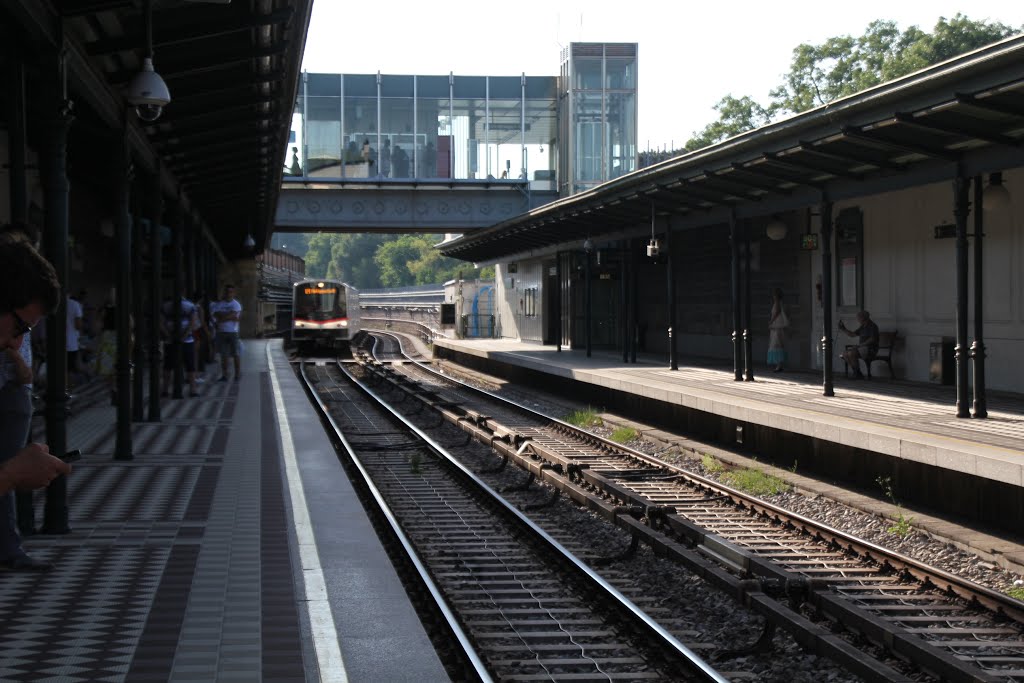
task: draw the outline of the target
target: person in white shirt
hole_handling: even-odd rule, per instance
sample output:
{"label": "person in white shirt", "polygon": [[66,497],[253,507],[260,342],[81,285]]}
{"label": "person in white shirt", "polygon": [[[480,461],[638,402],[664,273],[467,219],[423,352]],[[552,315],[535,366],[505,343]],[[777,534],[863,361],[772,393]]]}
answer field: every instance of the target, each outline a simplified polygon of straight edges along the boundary
{"label": "person in white shirt", "polygon": [[68,388],[70,389],[76,377],[79,373],[80,335],[83,324],[83,311],[80,302],[69,296],[66,301],[66,319],[67,323],[66,332],[67,367],[68,381]]}
{"label": "person in white shirt", "polygon": [[228,357],[233,358],[234,368],[234,381],[240,381],[239,321],[242,310],[241,304],[235,299],[235,289],[233,285],[225,284],[223,299],[211,304],[211,315],[216,323],[216,333],[215,342],[217,351],[220,355],[222,374],[217,382],[227,382]]}

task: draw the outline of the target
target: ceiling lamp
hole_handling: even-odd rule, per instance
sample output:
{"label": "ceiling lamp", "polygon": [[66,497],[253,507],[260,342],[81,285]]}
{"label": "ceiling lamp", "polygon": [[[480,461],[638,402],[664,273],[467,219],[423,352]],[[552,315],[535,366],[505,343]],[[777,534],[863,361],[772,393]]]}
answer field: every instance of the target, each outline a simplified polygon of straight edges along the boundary
{"label": "ceiling lamp", "polygon": [[770,240],[777,241],[784,239],[786,237],[788,230],[787,224],[777,217],[773,217],[771,221],[767,225],[765,229],[765,234]]}
{"label": "ceiling lamp", "polygon": [[994,172],[990,174],[989,184],[984,189],[982,196],[982,200],[983,210],[989,212],[1005,211],[1009,209],[1011,199],[1010,194],[1006,187],[1002,183],[1002,172]]}

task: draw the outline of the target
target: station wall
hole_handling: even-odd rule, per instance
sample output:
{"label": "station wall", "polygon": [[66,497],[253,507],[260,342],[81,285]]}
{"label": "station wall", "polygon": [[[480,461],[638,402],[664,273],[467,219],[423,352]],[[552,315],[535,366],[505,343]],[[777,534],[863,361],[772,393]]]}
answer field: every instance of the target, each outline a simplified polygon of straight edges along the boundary
{"label": "station wall", "polygon": [[[852,330],[857,308],[867,309],[882,331],[897,330],[899,338],[893,355],[896,377],[917,381],[952,381],[952,377],[933,375],[933,356],[941,346],[955,340],[955,239],[935,239],[934,226],[954,224],[953,182],[946,182],[835,203],[832,217],[858,215],[861,229],[858,271],[847,267],[852,261],[833,246],[833,326],[842,318]],[[820,234],[819,210],[815,207],[780,215],[789,228],[785,238],[775,241],[765,237],[766,218],[740,222],[751,241],[751,308],[755,363],[765,363],[772,288],[781,287],[790,324],[787,345],[791,369],[820,369],[823,304],[820,298],[821,249],[801,249],[804,234]],[[1004,182],[1013,197],[1009,213],[985,215],[984,266],[986,377],[990,389],[1019,391],[1024,384],[1024,366],[1018,359],[1024,338],[1024,229],[1024,169],[1004,171]],[[685,363],[687,357],[728,360],[732,357],[732,311],[731,254],[727,224],[673,232],[672,245],[676,294],[679,360]],[[497,337],[542,343],[547,315],[544,266],[554,255],[507,260],[496,265]],[[667,358],[669,345],[665,260],[638,259],[640,351]],[[969,307],[972,311],[968,339],[973,341],[974,239],[969,237]],[[840,278],[857,277],[861,295],[853,302],[848,278],[845,306],[839,306]],[[844,371],[838,352],[853,340],[833,328],[836,373]],[[968,233],[973,233],[973,214],[968,217]],[[885,368],[875,365],[874,371],[884,376]]]}

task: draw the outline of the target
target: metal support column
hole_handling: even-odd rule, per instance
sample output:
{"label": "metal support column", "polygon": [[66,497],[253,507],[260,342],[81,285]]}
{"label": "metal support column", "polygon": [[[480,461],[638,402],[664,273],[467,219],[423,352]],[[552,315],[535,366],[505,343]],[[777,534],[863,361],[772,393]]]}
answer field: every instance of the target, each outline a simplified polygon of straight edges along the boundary
{"label": "metal support column", "polygon": [[28,196],[26,166],[26,142],[27,138],[25,88],[25,66],[14,54],[9,54],[9,73],[8,144],[10,203],[11,223],[28,223]]}
{"label": "metal support column", "polygon": [[563,343],[563,322],[562,318],[563,314],[562,300],[563,294],[563,283],[562,252],[556,252],[555,257],[556,268],[557,294],[555,298],[555,309],[554,314],[557,320],[556,347],[556,352],[561,352]]}
{"label": "metal support column", "polygon": [[196,240],[195,227],[195,221],[191,214],[185,216],[184,230],[185,244],[185,252],[184,252],[186,275],[186,293],[191,299],[199,288],[197,281],[196,251],[195,246]]}
{"label": "metal support column", "polygon": [[667,294],[668,316],[669,325],[668,329],[669,341],[669,365],[672,372],[678,370],[677,346],[676,340],[677,336],[676,300],[674,280],[673,257],[671,238],[672,227],[670,223],[666,225],[665,237]]}
{"label": "metal support column", "polygon": [[171,309],[173,318],[169,326],[170,342],[170,354],[174,360],[172,397],[180,400],[183,396],[184,369],[183,365],[182,298],[184,291],[184,276],[182,265],[184,211],[180,195],[172,205],[169,223],[172,232],[171,267],[173,279],[171,297],[172,304]]}
{"label": "metal support column", "polygon": [[623,241],[627,246],[623,247],[620,244],[620,303],[622,331],[622,363],[629,363],[629,349],[632,336],[631,319],[628,294],[628,265],[631,241],[627,239]]}
{"label": "metal support column", "polygon": [[637,351],[639,344],[639,332],[637,316],[638,310],[638,278],[639,260],[637,254],[637,245],[633,245],[630,251],[630,266],[629,270],[630,274],[629,288],[630,310],[630,320],[629,327],[631,339],[630,352],[630,362],[635,364],[637,361]]}
{"label": "metal support column", "polygon": [[749,231],[749,226],[745,226],[743,239],[745,244],[744,279],[744,308],[743,332],[744,364],[745,368],[744,381],[755,381],[755,377],[753,365],[753,340],[751,290],[751,249]]}
{"label": "metal support column", "polygon": [[974,176],[974,183],[974,338],[969,354],[973,360],[974,389],[973,418],[987,418],[986,382],[985,376],[984,313],[983,283],[984,279],[983,262],[983,237],[984,229],[982,176]]}
{"label": "metal support column", "polygon": [[592,355],[592,283],[591,256],[590,249],[584,249],[585,259],[585,331],[585,349],[586,357],[590,358]]}
{"label": "metal support column", "polygon": [[[41,166],[45,198],[45,227],[43,241],[45,255],[53,266],[63,289],[65,302],[69,290],[68,245],[69,185],[67,174],[67,139],[72,120],[70,100],[66,98],[63,60],[58,59],[46,65],[52,72],[52,79],[45,95],[44,110],[49,114],[41,157]],[[64,306],[48,319],[47,340],[47,385],[45,415],[47,445],[53,453],[62,454],[67,451],[66,414],[67,402],[67,314]],[[42,532],[52,534],[69,534],[66,476],[59,476],[47,487]]]}
{"label": "metal support column", "polygon": [[134,367],[131,396],[132,416],[134,421],[141,421],[145,420],[144,399],[144,369],[146,365],[143,328],[144,315],[143,254],[145,243],[145,230],[143,222],[142,211],[144,190],[137,176],[133,184],[135,190],[132,197],[132,250],[131,254],[132,264],[131,274],[132,304],[131,308],[134,324],[132,355]]}
{"label": "metal support column", "polygon": [[968,369],[968,260],[967,219],[969,210],[968,191],[968,180],[959,168],[954,183],[954,215],[956,223],[956,341],[955,353],[956,363],[956,417],[961,418],[970,417],[969,402]]}
{"label": "metal support column", "polygon": [[117,246],[116,323],[116,407],[117,423],[114,460],[133,460],[132,433],[131,366],[130,354],[132,290],[131,285],[132,271],[132,220],[131,213],[132,163],[127,134],[127,123],[125,123],[120,136],[116,228]]}
{"label": "metal support column", "polygon": [[740,260],[740,256],[738,222],[734,210],[730,215],[730,244],[731,262],[730,266],[732,299],[732,316],[733,330],[731,339],[733,351],[734,375],[734,381],[743,381],[743,350],[741,324]]}
{"label": "metal support column", "polygon": [[823,312],[822,333],[821,342],[823,366],[823,396],[834,396],[833,353],[832,313],[832,243],[833,227],[832,214],[833,204],[824,198],[820,208],[821,225],[822,261],[821,265],[822,273],[822,288],[821,292]]}
{"label": "metal support column", "polygon": [[159,177],[159,172],[152,177],[149,201],[150,298],[149,305],[150,324],[149,329],[149,399],[148,422],[161,422],[161,406],[160,401],[162,368],[161,363],[161,314],[162,294],[161,289],[162,269],[161,217],[163,208]]}

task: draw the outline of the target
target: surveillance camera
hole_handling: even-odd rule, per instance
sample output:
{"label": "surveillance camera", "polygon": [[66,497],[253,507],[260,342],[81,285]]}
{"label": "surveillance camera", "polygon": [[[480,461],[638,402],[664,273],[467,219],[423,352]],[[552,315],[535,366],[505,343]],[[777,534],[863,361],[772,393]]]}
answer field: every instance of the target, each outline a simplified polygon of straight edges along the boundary
{"label": "surveillance camera", "polygon": [[647,257],[657,257],[659,254],[660,246],[657,240],[652,239],[647,246]]}
{"label": "surveillance camera", "polygon": [[133,105],[139,118],[148,122],[154,121],[161,115],[163,107],[167,105],[171,100],[168,88],[162,78],[154,70],[151,57],[144,59],[142,68],[126,87],[125,96],[129,104]]}
{"label": "surveillance camera", "polygon": [[135,107],[135,112],[139,119],[146,122],[154,122],[161,116],[163,107],[158,105],[148,104],[140,104]]}

